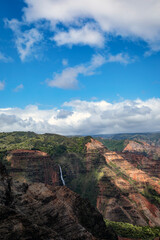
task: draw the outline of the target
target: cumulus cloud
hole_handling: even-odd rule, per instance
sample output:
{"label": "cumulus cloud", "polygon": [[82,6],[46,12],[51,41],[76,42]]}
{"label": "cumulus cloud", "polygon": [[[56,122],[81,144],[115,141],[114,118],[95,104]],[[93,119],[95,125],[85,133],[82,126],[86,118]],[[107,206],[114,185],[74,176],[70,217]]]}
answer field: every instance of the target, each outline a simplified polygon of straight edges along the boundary
{"label": "cumulus cloud", "polygon": [[45,133],[45,132],[61,134],[66,135],[83,134],[87,135],[96,134],[102,134],[135,132],[139,132],[160,131],[160,99],[153,98],[145,101],[138,99],[133,101],[129,100],[125,100],[120,102],[115,103],[111,103],[104,101],[86,101],[76,100],[64,103],[62,109],[41,110],[36,106],[27,106],[25,109],[15,108],[0,109],[0,119],[1,131],[13,131],[15,130],[32,131],[39,133]]}
{"label": "cumulus cloud", "polygon": [[57,119],[64,119],[73,114],[73,112],[66,110],[63,109],[61,110],[56,111],[58,112],[57,115]]}
{"label": "cumulus cloud", "polygon": [[[136,0],[132,1],[124,0],[121,1],[117,0],[83,0],[79,1],[71,0],[62,0],[58,1],[44,0],[25,0],[27,6],[23,9],[24,13],[24,17],[25,21],[31,22],[35,22],[44,19],[48,21],[53,25],[57,25],[60,23],[70,28],[67,34],[63,32],[58,34],[55,38],[59,44],[65,44],[69,42],[73,43],[77,41],[77,35],[84,31],[88,19],[94,23],[98,26],[95,35],[100,31],[101,31],[107,34],[111,34],[115,36],[120,36],[126,38],[136,39],[140,39],[146,41],[154,51],[160,50],[160,1],[158,0]],[[74,25],[75,27],[80,26],[82,27],[78,30],[69,27]],[[88,29],[87,32],[88,35]]]}
{"label": "cumulus cloud", "polygon": [[4,90],[5,86],[5,82],[4,81],[0,81],[0,91],[3,90]]}
{"label": "cumulus cloud", "polygon": [[14,32],[15,38],[15,43],[21,60],[24,61],[25,61],[27,57],[31,56],[32,54],[36,52],[36,47],[38,42],[39,42],[43,39],[43,35],[35,28],[31,28],[23,31],[21,28],[26,24],[15,19],[10,20],[10,21],[7,19],[5,19],[5,23],[7,27],[8,27]]}
{"label": "cumulus cloud", "polygon": [[107,62],[112,62],[110,63],[115,62],[116,62],[126,65],[130,63],[132,63],[136,60],[135,59],[130,57],[127,53],[119,53],[115,55],[113,55],[109,54],[107,60]]}
{"label": "cumulus cloud", "polygon": [[77,78],[79,74],[83,74],[83,73],[85,70],[86,69],[82,66],[78,66],[71,68],[67,68],[62,71],[62,73],[54,75],[53,79],[47,79],[46,81],[49,87],[55,87],[65,89],[76,89],[78,86],[78,82]]}
{"label": "cumulus cloud", "polygon": [[24,88],[24,86],[25,85],[21,84],[19,85],[12,91],[17,92],[18,92]]}
{"label": "cumulus cloud", "polygon": [[96,46],[97,47],[103,47],[104,45],[104,39],[103,35],[99,30],[95,28],[93,24],[86,24],[84,27],[76,29],[72,28],[70,28],[68,32],[59,32],[51,39],[54,40],[57,44],[59,46],[64,45],[68,45],[70,46],[79,44],[82,45],[88,45],[92,47]]}
{"label": "cumulus cloud", "polygon": [[54,74],[53,79],[47,79],[46,81],[49,87],[55,87],[65,89],[76,89],[78,86],[78,79],[77,79],[80,74],[83,75],[92,75],[96,69],[105,63],[105,58],[101,55],[94,55],[91,60],[89,64],[84,64],[78,65],[74,67],[70,67],[66,68],[59,74],[58,73]]}

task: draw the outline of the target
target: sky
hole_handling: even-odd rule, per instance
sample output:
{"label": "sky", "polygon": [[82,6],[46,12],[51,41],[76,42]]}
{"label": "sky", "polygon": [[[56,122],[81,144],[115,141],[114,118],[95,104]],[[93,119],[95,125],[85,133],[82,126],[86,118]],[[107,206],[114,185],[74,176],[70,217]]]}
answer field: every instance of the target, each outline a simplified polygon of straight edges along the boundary
{"label": "sky", "polygon": [[55,133],[65,135],[84,135],[117,133],[148,132],[160,131],[160,0],[154,0],[36,0],[1,0],[0,5],[0,132],[21,131],[33,131],[39,133]]}

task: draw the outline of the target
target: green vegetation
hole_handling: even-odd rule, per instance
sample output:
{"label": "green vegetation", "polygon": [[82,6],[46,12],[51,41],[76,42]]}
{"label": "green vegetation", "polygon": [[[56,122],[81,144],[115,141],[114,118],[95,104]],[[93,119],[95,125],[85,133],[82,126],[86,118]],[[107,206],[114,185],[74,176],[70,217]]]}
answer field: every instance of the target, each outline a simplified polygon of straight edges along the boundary
{"label": "green vegetation", "polygon": [[160,227],[156,227],[140,226],[135,226],[131,224],[122,222],[116,222],[105,220],[106,226],[108,227],[112,227],[117,234],[119,236],[128,238],[139,239],[149,240],[153,240],[157,237],[160,237]]}
{"label": "green vegetation", "polygon": [[0,162],[3,162],[1,163],[8,167],[10,166],[10,161],[9,163],[6,159],[7,151],[0,151]]}
{"label": "green vegetation", "polygon": [[155,132],[157,133],[132,133],[116,134],[112,134],[106,135],[108,134],[94,136],[94,137],[98,137],[98,138],[100,137],[104,139],[117,140],[124,140],[126,139],[131,140],[144,141],[150,144],[153,143],[156,145],[154,146],[160,146],[160,132]]}
{"label": "green vegetation", "polygon": [[123,151],[123,149],[124,149],[126,145],[125,140],[119,140],[107,139],[97,138],[97,140],[101,142],[111,151]]}
{"label": "green vegetation", "polygon": [[69,187],[79,194],[82,196],[80,197],[87,198],[89,200],[92,205],[96,207],[97,198],[98,194],[98,187],[97,172],[94,170],[86,174],[80,174],[79,177],[72,180],[69,185],[70,185]]}
{"label": "green vegetation", "polygon": [[135,142],[141,145],[143,145],[143,143],[137,140],[134,140]]}
{"label": "green vegetation", "polygon": [[142,194],[152,203],[158,206],[159,208],[160,206],[160,195],[154,190],[152,186],[148,185],[147,185],[143,193]]}
{"label": "green vegetation", "polygon": [[[94,170],[86,173],[86,149],[85,144],[90,141],[91,137],[67,137],[54,134],[36,134],[32,132],[13,132],[11,133],[0,133],[0,149],[1,153],[0,156],[1,160],[5,165],[9,164],[5,159],[5,154],[7,154],[7,151],[18,149],[22,149],[37,150],[43,151],[49,154],[55,163],[60,164],[62,168],[64,178],[68,187],[69,187],[74,191],[80,194],[83,198],[88,198],[91,203],[96,207],[96,201],[98,192],[97,179],[97,172]],[[94,154],[96,157],[92,159],[93,163],[95,166],[100,157],[98,152]]]}
{"label": "green vegetation", "polygon": [[73,152],[83,154],[85,153],[85,144],[89,141],[91,137],[67,137],[54,134],[36,134],[32,132],[14,132],[10,133],[0,133],[0,151],[4,151],[18,149],[29,149],[40,150],[46,152],[52,156],[58,156],[66,152],[68,153]]}

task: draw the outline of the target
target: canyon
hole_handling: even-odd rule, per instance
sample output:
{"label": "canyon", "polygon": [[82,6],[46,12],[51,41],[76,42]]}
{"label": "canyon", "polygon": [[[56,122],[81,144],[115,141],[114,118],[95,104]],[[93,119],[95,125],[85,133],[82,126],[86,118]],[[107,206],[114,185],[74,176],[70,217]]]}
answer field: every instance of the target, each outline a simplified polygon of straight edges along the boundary
{"label": "canyon", "polygon": [[14,181],[8,174],[5,167],[0,162],[0,240],[11,240],[15,239],[24,240],[94,240],[117,240],[118,238],[112,229],[107,228],[100,213],[87,201],[83,199],[78,195],[66,187],[53,187],[50,185],[46,185],[42,183],[35,183],[31,184]]}
{"label": "canyon", "polygon": [[[112,151],[107,148],[99,141],[91,137],[72,139],[66,139],[56,136],[57,146],[61,146],[55,154],[51,154],[39,145],[38,149],[14,149],[10,149],[5,152],[4,157],[8,172],[15,182],[19,182],[39,188],[44,188],[49,186],[57,191],[67,191],[67,195],[72,190],[78,194],[83,198],[88,199],[91,204],[98,209],[105,219],[116,222],[126,222],[134,225],[145,226],[160,226],[160,159],[154,157],[155,153],[154,148],[157,147],[144,142],[129,140],[121,153],[117,151]],[[156,151],[156,157],[159,153],[159,147]],[[73,147],[76,142],[77,140],[77,146]],[[66,146],[64,141],[67,141]],[[68,144],[69,148],[67,149]]]}

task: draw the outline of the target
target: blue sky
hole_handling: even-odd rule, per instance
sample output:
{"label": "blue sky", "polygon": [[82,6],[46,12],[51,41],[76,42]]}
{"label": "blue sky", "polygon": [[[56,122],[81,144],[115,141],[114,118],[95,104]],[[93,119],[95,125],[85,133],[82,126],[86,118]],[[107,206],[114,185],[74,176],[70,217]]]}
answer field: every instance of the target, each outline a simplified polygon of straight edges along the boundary
{"label": "blue sky", "polygon": [[23,131],[50,132],[64,134],[87,134],[156,131],[160,130],[160,44],[160,0],[137,0],[133,1],[123,0],[102,0],[100,5],[99,0],[83,0],[79,1],[71,0],[7,0],[0,3],[0,122],[0,131],[25,130]]}

